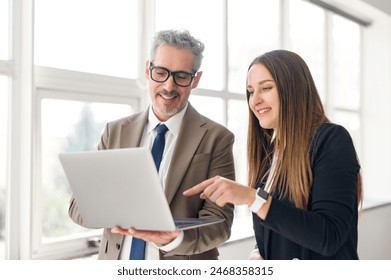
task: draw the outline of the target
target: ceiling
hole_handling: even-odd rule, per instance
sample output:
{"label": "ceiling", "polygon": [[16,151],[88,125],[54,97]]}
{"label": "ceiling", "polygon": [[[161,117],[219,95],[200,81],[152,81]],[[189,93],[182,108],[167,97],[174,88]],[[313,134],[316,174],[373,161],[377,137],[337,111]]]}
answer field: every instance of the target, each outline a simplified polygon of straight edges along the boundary
{"label": "ceiling", "polygon": [[383,11],[389,15],[391,15],[391,1],[389,0],[362,0],[362,1],[367,3],[373,6],[378,9]]}

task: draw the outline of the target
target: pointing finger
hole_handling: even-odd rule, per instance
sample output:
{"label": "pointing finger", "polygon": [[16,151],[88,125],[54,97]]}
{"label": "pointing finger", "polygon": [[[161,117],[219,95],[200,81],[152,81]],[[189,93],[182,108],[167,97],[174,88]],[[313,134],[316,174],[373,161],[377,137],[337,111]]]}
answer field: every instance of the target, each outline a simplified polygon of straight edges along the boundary
{"label": "pointing finger", "polygon": [[184,192],[183,191],[183,195],[187,196],[191,196],[202,192],[210,185],[215,181],[215,177],[208,179],[200,183],[189,189]]}

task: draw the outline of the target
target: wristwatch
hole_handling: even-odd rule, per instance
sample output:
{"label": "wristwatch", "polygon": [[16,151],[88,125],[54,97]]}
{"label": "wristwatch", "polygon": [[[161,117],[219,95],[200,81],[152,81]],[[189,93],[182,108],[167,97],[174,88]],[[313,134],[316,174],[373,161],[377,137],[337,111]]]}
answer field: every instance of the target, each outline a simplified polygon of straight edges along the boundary
{"label": "wristwatch", "polygon": [[262,188],[260,186],[256,191],[255,195],[255,199],[253,203],[249,206],[249,208],[252,212],[257,213],[262,206],[267,200],[269,196],[269,193]]}

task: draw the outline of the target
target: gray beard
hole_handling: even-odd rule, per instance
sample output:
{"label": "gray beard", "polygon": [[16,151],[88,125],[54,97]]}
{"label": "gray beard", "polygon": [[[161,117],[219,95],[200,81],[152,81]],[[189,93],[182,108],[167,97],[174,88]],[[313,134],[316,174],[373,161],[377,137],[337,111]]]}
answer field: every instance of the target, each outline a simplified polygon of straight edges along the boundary
{"label": "gray beard", "polygon": [[176,108],[170,111],[164,110],[162,110],[153,106],[154,111],[156,111],[156,113],[167,116],[171,117],[176,114],[183,110],[185,107],[187,103],[184,104],[178,108]]}

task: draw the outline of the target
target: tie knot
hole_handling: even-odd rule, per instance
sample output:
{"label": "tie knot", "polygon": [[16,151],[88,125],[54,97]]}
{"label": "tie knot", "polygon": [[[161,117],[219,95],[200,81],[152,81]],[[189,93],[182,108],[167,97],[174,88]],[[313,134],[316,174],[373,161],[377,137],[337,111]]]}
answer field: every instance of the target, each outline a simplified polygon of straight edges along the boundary
{"label": "tie knot", "polygon": [[160,135],[165,135],[165,134],[168,130],[169,129],[165,126],[167,125],[161,124],[160,123],[157,127],[157,134]]}

